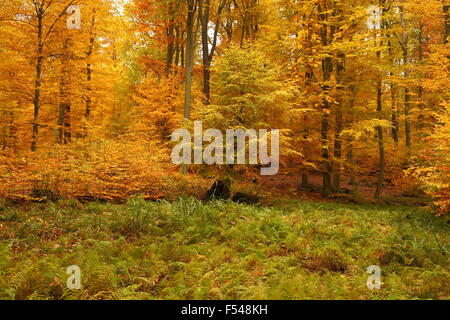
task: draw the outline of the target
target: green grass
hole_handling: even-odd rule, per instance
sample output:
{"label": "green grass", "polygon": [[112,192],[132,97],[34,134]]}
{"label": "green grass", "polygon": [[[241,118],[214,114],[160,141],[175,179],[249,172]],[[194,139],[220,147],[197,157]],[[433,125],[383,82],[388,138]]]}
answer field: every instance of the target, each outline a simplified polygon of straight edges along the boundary
{"label": "green grass", "polygon": [[[293,201],[283,201],[272,207],[253,206],[219,201],[206,204],[194,199],[181,199],[175,202],[149,202],[136,198],[123,205],[93,203],[82,205],[73,201],[60,201],[55,203],[0,207],[0,299],[450,299],[449,226],[444,219],[435,217],[425,210],[396,206],[369,206],[327,203],[304,203]],[[66,288],[66,267],[74,264],[82,269],[82,290],[70,290]],[[382,271],[382,286],[380,290],[368,290],[366,268],[370,265],[379,265]]]}

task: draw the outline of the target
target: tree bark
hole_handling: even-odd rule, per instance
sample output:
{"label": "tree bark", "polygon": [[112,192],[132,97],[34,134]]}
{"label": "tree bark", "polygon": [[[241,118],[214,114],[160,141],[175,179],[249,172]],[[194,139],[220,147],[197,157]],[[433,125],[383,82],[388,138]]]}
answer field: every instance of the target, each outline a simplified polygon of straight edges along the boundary
{"label": "tree bark", "polygon": [[37,58],[35,68],[35,75],[34,96],[33,103],[34,107],[33,126],[32,134],[31,151],[35,152],[37,148],[37,142],[39,130],[39,119],[40,103],[42,80],[42,65],[44,57],[43,56],[43,17],[44,13],[43,4],[42,4],[36,8],[38,22],[37,37]]}
{"label": "tree bark", "polygon": [[[195,13],[195,9],[196,0],[187,0],[188,5],[187,22],[187,26],[186,30],[187,36],[186,46],[185,63],[185,94],[184,113],[184,117],[187,122],[190,118],[191,90],[192,86],[192,75],[194,59],[195,47],[195,36],[194,31]],[[181,168],[181,173],[186,174],[187,172],[187,165],[183,164]]]}
{"label": "tree bark", "polygon": [[[391,111],[392,133],[392,138],[397,145],[399,141],[399,129],[398,114],[398,110],[396,98],[396,91],[397,89],[393,79],[394,73],[391,69],[390,76],[391,78],[389,85],[390,86],[391,104]],[[395,63],[391,39],[391,36],[388,36],[388,53],[391,65],[392,68]]]}
{"label": "tree bark", "polygon": [[[86,137],[87,133],[87,123],[89,119],[91,113],[92,105],[92,84],[91,86],[92,78],[92,66],[90,62],[89,61],[86,65],[86,90],[85,105],[84,122],[85,120],[84,127],[84,134]],[[92,53],[93,43],[94,43],[94,39],[92,36],[90,39],[90,43],[88,55],[87,57],[88,61]]]}
{"label": "tree bark", "polygon": [[[385,152],[383,134],[383,130],[381,126],[377,126],[378,147],[379,149],[379,172],[376,190],[375,193],[375,197],[379,197],[381,194],[384,182],[385,168]],[[383,110],[382,105],[382,82],[381,75],[377,81],[377,110],[378,116],[381,120]]]}
{"label": "tree bark", "polygon": [[96,37],[94,31],[96,19],[95,14],[92,18],[90,28],[89,43],[88,50],[86,54],[86,86],[85,105],[84,120],[82,136],[86,137],[88,133],[88,127],[87,129],[89,118],[91,113],[92,105],[92,65],[90,60],[93,53],[95,39]]}
{"label": "tree bark", "polygon": [[[349,162],[350,166],[350,185],[352,185],[352,191],[354,194],[357,190],[357,185],[355,176],[354,163],[353,138],[350,136],[347,141],[347,148],[346,159],[348,164]],[[348,124],[352,124],[354,120],[354,108],[356,95],[357,91],[357,87],[355,85],[351,85],[350,88],[351,93],[352,93],[350,102],[349,106],[348,117]]]}
{"label": "tree bark", "polygon": [[63,53],[61,61],[60,89],[60,97],[58,117],[58,144],[65,144],[69,142],[71,138],[70,117],[71,106],[70,101],[69,93],[70,71],[70,39],[68,36],[64,41],[63,49]]}
{"label": "tree bark", "polygon": [[172,1],[168,1],[168,24],[166,32],[167,32],[167,41],[166,64],[166,68],[165,72],[166,76],[169,76],[171,69],[173,63],[175,50],[173,49],[175,48],[174,44],[175,28],[175,16],[174,9]]}
{"label": "tree bark", "polygon": [[[334,159],[338,160],[334,162],[336,167],[333,169],[332,192],[338,193],[340,189],[341,179],[341,173],[342,167],[340,162],[342,157],[342,142],[341,135],[343,128],[343,112],[342,108],[343,104],[343,89],[340,85],[338,88],[339,102],[336,106],[335,114],[334,151]],[[342,78],[345,67],[344,66],[345,56],[342,52],[338,54],[338,59],[336,63],[336,77],[339,82]]]}
{"label": "tree bark", "polygon": [[181,35],[180,34],[179,26],[176,26],[175,29],[175,58],[174,63],[177,68],[180,64],[180,59],[182,43],[180,40]]}
{"label": "tree bark", "polygon": [[[419,119],[418,128],[423,128],[424,126],[425,115],[424,111],[425,105],[423,102],[424,89],[422,85],[419,84],[418,89],[418,97],[419,115]],[[423,23],[420,23],[419,29],[418,40],[418,59],[419,65],[423,63],[424,55],[424,51],[423,44],[424,46],[423,31],[423,27],[424,29]]]}
{"label": "tree bark", "polygon": [[443,7],[444,19],[444,43],[447,44],[448,42],[448,38],[450,35],[450,16],[449,12],[450,8],[450,5],[445,5],[444,3]]}
{"label": "tree bark", "polygon": [[[411,135],[410,112],[410,100],[411,102],[410,90],[407,84],[405,84],[404,95],[404,104],[405,126],[405,143],[408,148],[412,147],[411,146]],[[409,74],[408,71],[408,65],[409,61],[408,52],[408,38],[407,34],[405,17],[403,8],[401,8],[401,13],[402,35],[402,48],[403,54],[404,76],[405,80],[408,79]]]}
{"label": "tree bark", "polygon": [[[330,87],[329,83],[333,69],[332,58],[330,57],[322,58],[322,75],[324,96],[325,96],[322,102],[322,116],[321,133],[322,155],[322,164],[323,196],[328,196],[331,192],[331,168],[329,156],[328,142],[329,138],[328,136],[329,124],[330,104],[326,96],[329,93]],[[326,23],[328,15],[324,10],[327,9],[319,6],[319,16],[322,23],[320,34],[323,47],[327,47],[331,41],[328,39],[333,37],[333,27],[330,27],[330,32],[328,32],[328,24]]]}
{"label": "tree bark", "polygon": [[204,0],[204,6],[202,0],[200,3],[200,7],[199,11],[201,24],[201,33],[202,51],[203,73],[203,83],[204,103],[209,105],[210,97],[210,68],[213,52],[212,52],[210,56],[209,47],[209,41],[208,28],[210,12],[210,0]]}
{"label": "tree bark", "polygon": [[184,116],[186,120],[190,120],[191,87],[192,87],[192,75],[194,59],[195,43],[194,27],[195,17],[195,0],[187,0],[188,4],[187,25],[187,38],[186,45],[185,68],[185,93]]}
{"label": "tree bark", "polygon": [[[383,128],[379,125],[376,130],[377,130],[378,145],[379,153],[379,172],[376,190],[375,191],[375,196],[376,198],[380,197],[384,183],[385,167],[385,153],[383,132]],[[381,74],[377,74],[377,110],[378,118],[382,119],[383,106],[382,95],[382,81],[383,79]],[[382,11],[380,27],[380,36],[382,37],[385,26],[383,19],[383,13],[386,11],[383,7]],[[377,61],[381,64],[381,52],[379,49],[376,54],[377,56]],[[380,43],[380,47],[384,46],[383,45],[383,40],[381,39]]]}
{"label": "tree bark", "polygon": [[215,22],[215,26],[212,41],[211,50],[209,47],[209,42],[210,38],[208,32],[209,32],[209,28],[211,5],[211,0],[204,0],[200,2],[199,10],[201,26],[202,57],[203,67],[203,92],[205,97],[204,102],[205,104],[209,104],[210,100],[210,94],[211,90],[210,85],[210,76],[211,74],[210,69],[212,62],[217,42],[219,30],[221,23],[220,21],[222,12],[225,6],[225,1],[221,2],[218,7],[217,14],[217,18]]}

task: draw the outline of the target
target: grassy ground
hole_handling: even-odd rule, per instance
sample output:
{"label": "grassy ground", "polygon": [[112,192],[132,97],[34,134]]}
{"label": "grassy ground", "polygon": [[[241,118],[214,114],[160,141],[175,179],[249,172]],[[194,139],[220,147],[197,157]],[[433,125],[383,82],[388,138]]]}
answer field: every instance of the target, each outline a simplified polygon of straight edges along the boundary
{"label": "grassy ground", "polygon": [[[424,210],[397,206],[369,206],[313,202],[284,201],[269,207],[252,206],[227,202],[212,202],[205,204],[194,199],[181,199],[175,202],[147,202],[141,199],[134,199],[123,205],[92,203],[83,205],[73,201],[60,201],[55,203],[0,207],[0,299],[412,299],[416,298],[450,299],[449,224],[443,219],[434,217]],[[366,268],[370,265],[379,265],[382,271],[382,285],[380,290],[369,291],[366,286],[367,277]],[[66,267],[75,264],[81,268],[82,290],[70,290],[66,288]]]}

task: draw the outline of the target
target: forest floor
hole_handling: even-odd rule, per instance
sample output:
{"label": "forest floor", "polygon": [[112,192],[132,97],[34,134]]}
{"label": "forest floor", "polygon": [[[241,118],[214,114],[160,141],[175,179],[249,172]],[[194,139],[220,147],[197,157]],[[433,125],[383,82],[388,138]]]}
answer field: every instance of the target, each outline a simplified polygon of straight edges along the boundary
{"label": "forest floor", "polygon": [[[173,202],[160,201],[154,202],[135,197],[124,204],[101,203],[95,202],[83,204],[73,200],[62,200],[47,203],[3,204],[0,208],[0,299],[417,299],[450,299],[449,225],[445,218],[435,217],[424,208],[381,204],[339,204],[320,201],[284,199],[261,205],[249,205],[223,201],[202,202],[191,198],[182,198]],[[68,290],[66,268],[75,264],[81,268],[81,290]],[[381,268],[381,289],[369,290],[366,285],[369,275],[366,271],[371,264]]]}
{"label": "forest floor", "polygon": [[257,183],[243,182],[237,183],[236,189],[243,191],[251,195],[257,195],[263,203],[270,204],[276,199],[307,201],[333,202],[363,204],[386,204],[425,207],[430,205],[431,199],[425,195],[422,191],[416,190],[411,195],[398,190],[387,183],[384,185],[381,197],[375,200],[374,196],[376,185],[364,180],[360,181],[356,187],[351,184],[346,178],[342,178],[341,187],[342,192],[335,194],[331,194],[329,198],[324,199],[322,195],[322,175],[315,173],[308,174],[308,187],[300,187],[301,177],[299,174],[279,174],[272,176],[262,176]]}

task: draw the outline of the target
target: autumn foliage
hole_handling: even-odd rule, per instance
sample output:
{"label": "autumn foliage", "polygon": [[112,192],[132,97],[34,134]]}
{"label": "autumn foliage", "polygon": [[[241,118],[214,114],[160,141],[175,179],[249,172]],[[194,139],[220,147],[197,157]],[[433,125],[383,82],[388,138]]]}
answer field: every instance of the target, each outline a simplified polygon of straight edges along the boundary
{"label": "autumn foliage", "polygon": [[[220,129],[252,128],[281,129],[281,180],[294,175],[299,191],[320,193],[325,199],[348,193],[382,201],[384,197],[398,196],[418,198],[427,195],[434,199],[433,209],[442,214],[449,212],[449,63],[450,51],[448,40],[450,30],[448,1],[379,0],[375,1],[287,0],[188,0],[124,1],[98,0],[86,1],[4,0],[0,6],[0,198],[35,200],[65,198],[123,200],[139,193],[149,199],[172,198],[185,193],[200,196],[214,179],[248,180],[257,176],[257,166],[204,168],[200,166],[177,167],[170,161],[170,135],[176,128],[191,128],[194,120],[203,120],[206,127]],[[67,28],[68,9],[72,5],[80,6],[81,30]]]}

